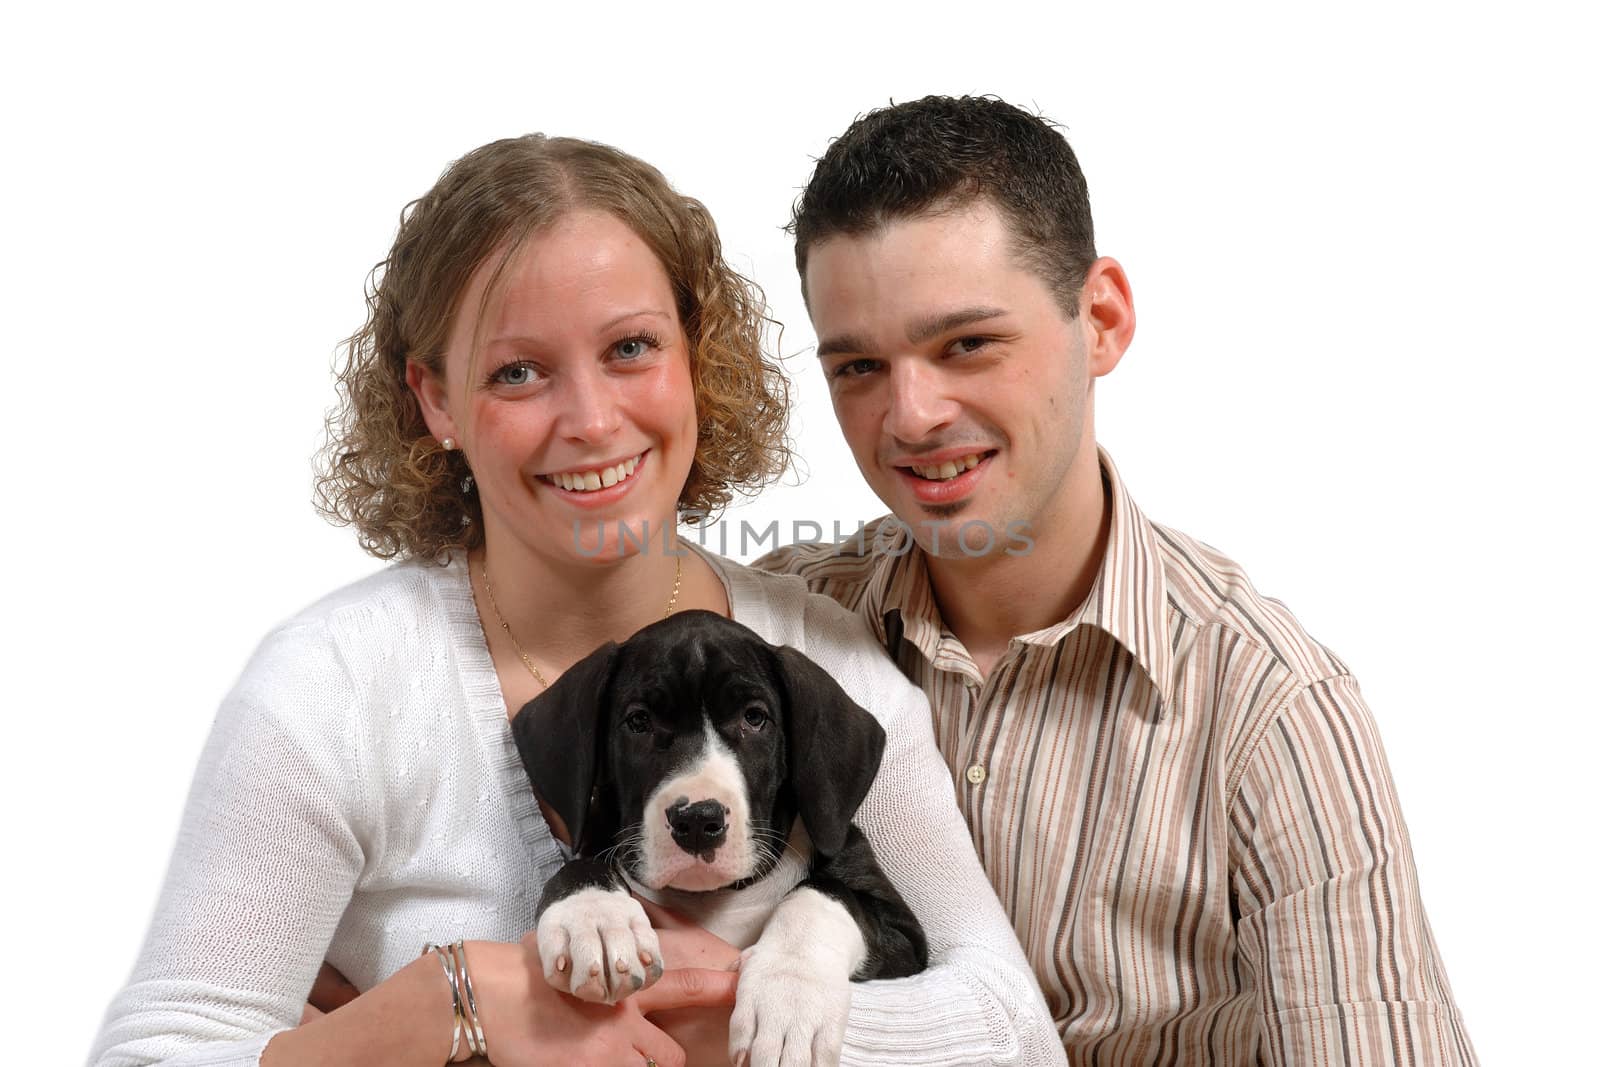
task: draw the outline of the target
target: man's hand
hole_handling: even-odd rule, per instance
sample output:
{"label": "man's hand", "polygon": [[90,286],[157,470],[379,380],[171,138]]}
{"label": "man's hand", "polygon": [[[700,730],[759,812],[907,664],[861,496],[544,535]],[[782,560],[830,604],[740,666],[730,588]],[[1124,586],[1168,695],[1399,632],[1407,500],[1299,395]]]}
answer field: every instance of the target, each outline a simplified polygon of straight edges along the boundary
{"label": "man's hand", "polygon": [[331,1012],[355,999],[360,993],[342,974],[329,963],[324,962],[314,982],[301,1018],[302,1024]]}

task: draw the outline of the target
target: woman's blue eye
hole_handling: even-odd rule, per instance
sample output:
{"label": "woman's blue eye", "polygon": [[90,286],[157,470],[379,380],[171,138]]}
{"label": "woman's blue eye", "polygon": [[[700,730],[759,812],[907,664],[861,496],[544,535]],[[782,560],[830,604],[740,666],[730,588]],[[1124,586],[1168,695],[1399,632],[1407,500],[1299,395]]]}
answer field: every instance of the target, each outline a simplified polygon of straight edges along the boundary
{"label": "woman's blue eye", "polygon": [[515,386],[529,384],[533,379],[533,368],[523,363],[513,363],[499,369],[494,376],[495,380],[504,385]]}
{"label": "woman's blue eye", "polygon": [[649,340],[642,338],[633,338],[620,342],[616,347],[616,351],[619,356],[626,360],[636,359],[646,354],[649,348]]}

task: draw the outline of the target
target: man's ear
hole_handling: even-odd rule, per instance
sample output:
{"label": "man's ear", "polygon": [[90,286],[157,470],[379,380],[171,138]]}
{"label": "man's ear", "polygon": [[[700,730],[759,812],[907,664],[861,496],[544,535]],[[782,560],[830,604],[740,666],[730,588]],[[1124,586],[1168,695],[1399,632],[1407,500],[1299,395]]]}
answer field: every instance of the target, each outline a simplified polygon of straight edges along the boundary
{"label": "man's ear", "polygon": [[406,366],[406,383],[417,399],[425,422],[431,435],[442,442],[447,436],[459,440],[461,435],[450,412],[447,389],[442,375],[415,361],[407,361]]}
{"label": "man's ear", "polygon": [[1136,326],[1136,318],[1130,285],[1121,265],[1111,257],[1100,257],[1090,266],[1079,294],[1079,314],[1086,332],[1087,365],[1091,377],[1105,376],[1113,370],[1132,341]]}
{"label": "man's ear", "polygon": [[[590,811],[596,784],[603,777],[601,765],[606,756],[608,729],[608,697],[618,646],[610,641],[565,671],[550,688],[526,704],[511,721],[512,733],[534,793],[560,815],[576,854],[587,854],[587,844],[605,839],[599,848],[608,846],[616,828],[601,824],[613,821]],[[612,805],[600,805],[606,811]]]}
{"label": "man's ear", "polygon": [[844,846],[849,824],[873,782],[887,742],[882,726],[814,662],[790,647],[774,649],[777,674],[787,699],[784,714],[790,780],[795,793],[799,814],[818,853],[834,855]]}

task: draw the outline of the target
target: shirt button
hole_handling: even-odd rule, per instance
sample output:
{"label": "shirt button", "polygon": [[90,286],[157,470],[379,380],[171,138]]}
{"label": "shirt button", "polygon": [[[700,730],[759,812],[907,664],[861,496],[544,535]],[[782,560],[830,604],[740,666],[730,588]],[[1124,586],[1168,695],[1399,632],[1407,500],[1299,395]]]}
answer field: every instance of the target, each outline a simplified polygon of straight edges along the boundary
{"label": "shirt button", "polygon": [[978,764],[973,764],[967,768],[965,775],[966,779],[971,783],[975,785],[980,785],[986,780],[987,772],[983,766]]}

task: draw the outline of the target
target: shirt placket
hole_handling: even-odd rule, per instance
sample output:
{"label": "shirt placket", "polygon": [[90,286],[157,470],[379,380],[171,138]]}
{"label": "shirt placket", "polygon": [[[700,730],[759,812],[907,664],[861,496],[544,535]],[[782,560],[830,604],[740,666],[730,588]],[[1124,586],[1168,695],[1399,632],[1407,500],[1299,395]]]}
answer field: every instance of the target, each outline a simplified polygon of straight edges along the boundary
{"label": "shirt placket", "polygon": [[1014,682],[1017,673],[1022,667],[1022,650],[1014,641],[1012,647],[982,684],[971,677],[963,677],[964,724],[958,750],[958,789],[970,826],[977,831],[976,815],[996,773],[1003,773],[1004,769],[996,766],[1005,756],[996,749],[996,737],[1005,722],[1003,695]]}

